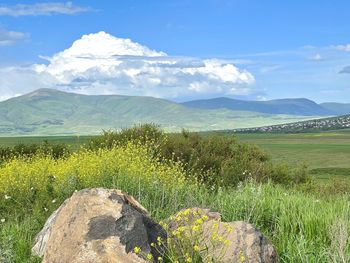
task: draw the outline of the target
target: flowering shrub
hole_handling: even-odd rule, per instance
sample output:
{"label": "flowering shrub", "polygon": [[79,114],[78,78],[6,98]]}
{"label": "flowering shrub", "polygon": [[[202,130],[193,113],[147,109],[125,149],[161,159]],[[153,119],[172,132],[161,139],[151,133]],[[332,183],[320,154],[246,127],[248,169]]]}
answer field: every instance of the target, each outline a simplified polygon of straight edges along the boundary
{"label": "flowering shrub", "polygon": [[298,167],[294,169],[286,165],[281,164],[277,165],[270,162],[267,154],[259,148],[253,145],[244,144],[237,141],[232,135],[208,134],[191,133],[186,131],[174,134],[165,134],[158,126],[150,124],[145,124],[117,132],[107,131],[101,136],[95,138],[88,144],[89,149],[99,149],[100,147],[110,149],[117,145],[124,145],[130,141],[143,143],[148,142],[151,146],[153,155],[160,158],[164,161],[180,161],[188,177],[192,180],[194,179],[213,189],[224,187],[236,186],[238,183],[253,179],[258,182],[263,182],[272,181],[276,183],[287,185],[305,183],[311,181],[306,167]]}
{"label": "flowering shrub", "polygon": [[[229,224],[220,222],[216,220],[211,220],[208,216],[205,211],[199,208],[193,209],[186,209],[179,212],[174,216],[171,216],[169,220],[159,222],[168,233],[167,241],[158,236],[157,242],[150,245],[156,249],[166,247],[165,251],[161,250],[163,257],[159,257],[157,261],[161,262],[165,261],[175,263],[185,262],[189,263],[194,262],[212,263],[217,262],[221,262],[224,256],[230,241],[228,238],[233,229]],[[139,247],[135,247],[134,252],[138,254],[150,262],[154,262],[152,255],[144,253]],[[244,262],[244,255],[240,255],[241,262]]]}
{"label": "flowering shrub", "polygon": [[166,188],[171,188],[174,184],[178,187],[184,186],[185,177],[180,164],[174,162],[165,164],[153,157],[147,145],[135,144],[130,142],[124,146],[116,147],[110,150],[102,149],[95,151],[91,151],[87,150],[76,153],[65,159],[60,159],[56,160],[50,156],[36,156],[29,158],[22,159],[22,158],[12,160],[3,164],[0,168],[0,196],[4,196],[8,197],[4,202],[0,202],[0,208],[5,205],[20,205],[24,207],[31,206],[35,200],[54,200],[61,197],[61,199],[68,197],[74,190],[83,188],[104,186],[108,187],[113,186],[117,187],[120,184],[131,184],[135,187],[150,188],[159,184]]}

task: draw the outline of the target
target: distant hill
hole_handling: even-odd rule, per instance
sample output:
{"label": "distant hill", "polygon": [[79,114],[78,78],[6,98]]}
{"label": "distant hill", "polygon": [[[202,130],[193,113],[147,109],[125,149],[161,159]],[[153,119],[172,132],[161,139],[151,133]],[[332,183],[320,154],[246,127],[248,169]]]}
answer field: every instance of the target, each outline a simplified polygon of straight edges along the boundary
{"label": "distant hill", "polygon": [[220,97],[221,98],[216,98],[204,100],[195,100],[187,102],[181,104],[192,108],[207,109],[225,109],[243,111],[250,111],[266,113],[271,114],[286,114],[291,115],[316,116],[327,116],[336,115],[333,111],[325,108],[311,100],[300,98],[302,99],[283,99],[264,101],[246,101]]}
{"label": "distant hill", "polygon": [[345,129],[350,129],[350,115],[346,115],[342,116],[328,118],[325,118],[310,120],[292,123],[268,126],[252,128],[236,129],[235,132],[252,133],[270,132],[277,133],[288,133],[311,132],[327,131]]}
{"label": "distant hill", "polygon": [[335,113],[337,115],[343,115],[350,114],[350,102],[349,104],[343,103],[322,103],[319,105],[326,109],[330,111]]}
{"label": "distant hill", "polygon": [[93,134],[99,133],[104,129],[117,129],[131,126],[138,123],[152,122],[160,125],[168,131],[177,131],[184,127],[191,130],[213,130],[242,128],[285,123],[314,118],[317,116],[298,116],[271,114],[246,111],[234,111],[226,109],[215,109],[211,110],[191,108],[167,100],[150,97],[124,96],[112,95],[90,96],[63,92],[50,89],[41,89],[25,95],[0,102],[0,136],[19,135],[36,135]]}

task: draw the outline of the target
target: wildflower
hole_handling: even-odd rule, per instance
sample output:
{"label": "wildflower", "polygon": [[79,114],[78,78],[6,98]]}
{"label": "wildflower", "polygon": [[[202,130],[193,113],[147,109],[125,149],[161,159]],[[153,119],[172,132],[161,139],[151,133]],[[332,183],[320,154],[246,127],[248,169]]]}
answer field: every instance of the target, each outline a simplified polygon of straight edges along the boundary
{"label": "wildflower", "polygon": [[178,230],[180,234],[184,232],[185,231],[185,227],[183,226],[182,226],[178,228]]}
{"label": "wildflower", "polygon": [[230,241],[226,239],[226,241],[225,239],[223,243],[225,244],[223,245],[227,245],[231,242]]}
{"label": "wildflower", "polygon": [[200,227],[198,225],[194,225],[192,228],[193,231],[196,232],[200,230]]}
{"label": "wildflower", "polygon": [[2,218],[0,221],[2,222],[0,223],[5,223],[6,219]]}
{"label": "wildflower", "polygon": [[193,248],[196,252],[200,251],[200,247],[197,245],[196,244]]}
{"label": "wildflower", "polygon": [[146,256],[148,260],[152,260],[153,257],[152,254],[148,253],[150,254],[146,254],[148,255]]}
{"label": "wildflower", "polygon": [[45,207],[44,206],[44,211],[47,212],[49,210]]}
{"label": "wildflower", "polygon": [[162,257],[159,256],[157,260],[159,261],[157,262],[161,262],[163,260]]}
{"label": "wildflower", "polygon": [[135,253],[140,253],[141,251],[142,250],[138,247],[135,247],[134,250]]}
{"label": "wildflower", "polygon": [[240,253],[240,261],[243,262],[245,261],[245,257],[242,251]]}
{"label": "wildflower", "polygon": [[214,241],[218,239],[218,235],[217,232],[213,232],[212,237],[213,242]]}
{"label": "wildflower", "polygon": [[11,196],[5,195],[5,200],[11,199]]}
{"label": "wildflower", "polygon": [[187,262],[191,263],[192,262],[192,258],[191,257],[187,257],[186,259],[186,263]]}
{"label": "wildflower", "polygon": [[155,243],[152,242],[151,245],[151,247],[155,247]]}
{"label": "wildflower", "polygon": [[54,199],[53,198],[52,203],[56,203],[56,199]]}
{"label": "wildflower", "polygon": [[157,238],[157,242],[158,246],[161,246],[162,242],[162,239],[159,235]]}
{"label": "wildflower", "polygon": [[228,233],[231,233],[233,229],[229,224],[225,224],[225,227]]}
{"label": "wildflower", "polygon": [[203,223],[203,220],[200,218],[196,220],[195,223],[195,224],[200,225],[204,224]]}
{"label": "wildflower", "polygon": [[217,222],[213,224],[212,227],[213,230],[217,228],[218,228],[218,223]]}

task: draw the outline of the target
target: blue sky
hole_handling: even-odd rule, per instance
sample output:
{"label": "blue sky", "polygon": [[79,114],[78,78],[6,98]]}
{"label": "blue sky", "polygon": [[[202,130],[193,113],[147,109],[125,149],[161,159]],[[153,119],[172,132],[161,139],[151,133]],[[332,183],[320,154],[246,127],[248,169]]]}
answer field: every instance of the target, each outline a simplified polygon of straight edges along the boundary
{"label": "blue sky", "polygon": [[[0,100],[32,91],[39,87],[47,87],[87,94],[107,94],[148,95],[181,101],[191,99],[223,96],[246,99],[270,99],[290,97],[305,97],[320,102],[329,101],[350,102],[350,15],[350,1],[342,0],[294,1],[258,0],[146,1],[33,1],[0,1],[0,89]],[[96,43],[100,43],[100,48],[107,51],[102,53],[96,48]],[[79,48],[70,48],[75,40]],[[66,53],[59,53],[68,49]]]}

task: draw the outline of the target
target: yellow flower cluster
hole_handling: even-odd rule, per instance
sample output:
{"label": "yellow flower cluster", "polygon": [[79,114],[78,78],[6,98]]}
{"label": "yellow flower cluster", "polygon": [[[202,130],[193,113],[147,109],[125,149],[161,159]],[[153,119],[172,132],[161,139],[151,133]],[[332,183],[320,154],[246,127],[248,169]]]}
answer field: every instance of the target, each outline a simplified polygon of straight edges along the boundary
{"label": "yellow flower cluster", "polygon": [[34,188],[36,192],[47,191],[48,186],[59,192],[59,190],[78,182],[82,187],[94,187],[103,186],[104,180],[112,181],[135,182],[142,184],[160,184],[167,187],[175,185],[179,187],[184,185],[185,176],[181,165],[174,163],[164,163],[154,157],[146,145],[136,145],[130,142],[125,146],[116,147],[110,150],[101,149],[97,151],[82,150],[65,159],[54,160],[53,158],[45,156],[36,156],[30,159],[15,159],[3,164],[0,168],[0,196],[8,195],[14,197],[28,196]]}

